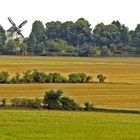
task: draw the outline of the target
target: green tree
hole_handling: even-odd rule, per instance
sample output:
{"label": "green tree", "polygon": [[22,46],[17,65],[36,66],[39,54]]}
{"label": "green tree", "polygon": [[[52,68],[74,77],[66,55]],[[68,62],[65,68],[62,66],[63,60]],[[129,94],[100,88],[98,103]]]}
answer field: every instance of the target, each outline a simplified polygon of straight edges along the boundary
{"label": "green tree", "polygon": [[95,45],[100,47],[105,46],[110,47],[110,45],[114,43],[114,44],[118,44],[119,42],[120,37],[120,33],[118,28],[117,26],[113,24],[105,25],[102,23],[98,24],[97,24],[93,31],[93,42]]}
{"label": "green tree", "polygon": [[61,39],[62,27],[62,23],[59,21],[55,21],[57,22],[51,21],[53,22],[47,22],[46,25],[45,37],[47,37],[47,39]]}
{"label": "green tree", "polygon": [[101,49],[101,56],[108,56],[109,52],[109,50],[107,46],[103,46]]}
{"label": "green tree", "polygon": [[60,90],[49,90],[51,91],[46,91],[44,97],[43,102],[46,108],[47,107],[49,109],[60,109],[60,97],[62,96],[63,92]]}
{"label": "green tree", "polygon": [[6,39],[5,31],[3,27],[0,25],[0,53],[3,53],[3,49]]}

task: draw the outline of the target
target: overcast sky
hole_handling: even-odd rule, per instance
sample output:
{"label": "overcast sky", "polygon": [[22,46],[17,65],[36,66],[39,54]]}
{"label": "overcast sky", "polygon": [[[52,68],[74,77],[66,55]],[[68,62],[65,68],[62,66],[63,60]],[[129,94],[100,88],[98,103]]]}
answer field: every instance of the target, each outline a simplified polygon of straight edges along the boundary
{"label": "overcast sky", "polygon": [[45,23],[53,20],[54,21],[60,20],[61,22],[70,20],[75,21],[79,18],[82,17],[89,21],[93,28],[96,24],[97,24],[101,22],[108,24],[112,22],[114,20],[118,20],[122,23],[129,27],[129,29],[135,29],[136,25],[140,22],[140,0],[1,0],[0,3],[1,7],[0,8],[0,24],[7,30],[11,25],[7,19],[9,16],[13,19],[16,24],[20,24],[23,20],[27,19],[28,23],[24,26],[22,30],[24,35],[26,36],[30,33],[32,24],[35,20],[41,20],[45,25]]}

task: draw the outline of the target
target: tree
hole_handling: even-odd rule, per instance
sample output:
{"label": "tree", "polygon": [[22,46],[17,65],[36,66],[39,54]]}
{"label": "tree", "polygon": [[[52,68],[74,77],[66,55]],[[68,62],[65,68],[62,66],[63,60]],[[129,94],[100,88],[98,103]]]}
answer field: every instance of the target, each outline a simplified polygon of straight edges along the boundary
{"label": "tree", "polygon": [[22,42],[19,44],[20,52],[21,55],[26,55],[27,53],[27,44],[25,42]]}
{"label": "tree", "polygon": [[83,18],[79,18],[74,24],[74,28],[73,41],[73,45],[78,46],[86,45],[91,43],[92,41],[92,36],[91,32],[92,30],[90,26],[91,26],[88,21]]}
{"label": "tree", "polygon": [[62,27],[62,23],[59,21],[55,21],[57,22],[51,21],[53,22],[47,22],[46,25],[45,37],[49,40],[50,39],[61,39]]}
{"label": "tree", "polygon": [[127,27],[123,24],[122,24],[118,21],[113,21],[112,24],[116,26],[118,29],[120,33],[119,42],[119,43],[121,46],[122,47],[128,47],[129,43],[129,31],[128,27]]}
{"label": "tree", "polygon": [[67,53],[75,53],[76,51],[75,47],[74,47],[70,45],[65,41],[61,39],[52,39],[48,40],[46,44],[47,48],[47,51],[51,52],[62,53],[60,54]]}
{"label": "tree", "polygon": [[113,24],[105,25],[102,23],[98,24],[97,24],[93,31],[93,41],[94,45],[101,47],[104,46],[110,47],[110,45],[114,43],[114,44],[118,44],[119,42],[120,34],[119,30],[117,26]]}
{"label": "tree", "polygon": [[107,46],[103,46],[101,49],[101,56],[108,56],[109,52],[109,50]]}
{"label": "tree", "polygon": [[4,28],[0,25],[0,53],[4,52],[3,51],[3,49],[6,39],[6,37]]}
{"label": "tree", "polygon": [[20,44],[19,39],[16,39],[12,40],[8,40],[8,41],[5,45],[3,50],[3,54],[12,55],[20,54]]}
{"label": "tree", "polygon": [[32,26],[32,30],[29,36],[30,37],[26,39],[27,44],[28,46],[27,51],[31,54],[35,54],[33,53],[37,54],[41,54],[42,53],[44,48],[44,44],[43,44],[45,40],[45,29],[42,22],[40,21],[35,21]]}
{"label": "tree", "polygon": [[49,90],[51,91],[46,91],[44,97],[43,102],[46,108],[47,107],[49,109],[60,109],[60,98],[63,93],[61,90]]}
{"label": "tree", "polygon": [[140,24],[138,24],[135,30],[136,31],[131,31],[129,32],[131,39],[130,43],[132,47],[135,47],[136,49],[136,53],[140,54]]}
{"label": "tree", "polygon": [[45,29],[43,23],[40,21],[35,21],[32,26],[32,31],[31,32],[34,36],[36,40],[36,42],[37,44],[43,41],[44,41],[44,37]]}

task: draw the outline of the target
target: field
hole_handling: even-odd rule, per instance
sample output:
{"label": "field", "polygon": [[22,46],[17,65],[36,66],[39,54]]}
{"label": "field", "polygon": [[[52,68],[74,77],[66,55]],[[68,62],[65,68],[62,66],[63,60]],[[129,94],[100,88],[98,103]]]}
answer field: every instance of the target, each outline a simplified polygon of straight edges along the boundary
{"label": "field", "polygon": [[140,132],[139,134],[140,126],[140,119],[139,115],[129,114],[121,114],[105,113],[83,112],[74,112],[52,111],[41,111],[33,110],[35,111],[27,110],[1,110],[0,121],[0,139],[3,140],[26,140],[24,139],[33,140],[88,140],[139,140],[140,138]]}
{"label": "field", "polygon": [[64,75],[68,75],[69,73],[76,72],[83,72],[92,76],[93,76],[93,81],[97,82],[97,77],[96,79],[97,74],[103,74],[107,76],[106,84],[93,83],[87,84],[33,84],[11,85],[0,85],[0,98],[8,98],[8,99],[16,97],[31,97],[29,98],[38,97],[43,97],[45,91],[51,89],[62,89],[64,92],[64,94],[73,98],[82,104],[86,101],[91,101],[96,107],[111,108],[115,108],[140,109],[140,58],[95,58],[63,57],[26,57],[14,56],[16,57],[10,56],[0,56],[0,71],[4,70],[9,72],[11,77],[17,72],[22,73],[27,70],[33,70],[35,69],[46,72],[59,72]]}

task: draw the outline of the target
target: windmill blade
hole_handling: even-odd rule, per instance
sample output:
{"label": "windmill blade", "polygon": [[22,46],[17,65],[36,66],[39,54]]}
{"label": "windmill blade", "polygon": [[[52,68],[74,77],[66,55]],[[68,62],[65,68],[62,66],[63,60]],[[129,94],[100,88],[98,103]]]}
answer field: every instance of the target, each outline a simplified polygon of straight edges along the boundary
{"label": "windmill blade", "polygon": [[9,32],[14,33],[16,31],[14,29],[16,28],[13,26],[11,27],[6,31]]}
{"label": "windmill blade", "polygon": [[24,40],[24,37],[22,33],[20,32],[18,33],[17,31],[18,36],[19,34]]}
{"label": "windmill blade", "polygon": [[26,19],[25,21],[21,23],[18,27],[20,28],[24,26],[28,21]]}
{"label": "windmill blade", "polygon": [[8,17],[9,22],[14,26],[16,26],[16,25],[10,17]]}

